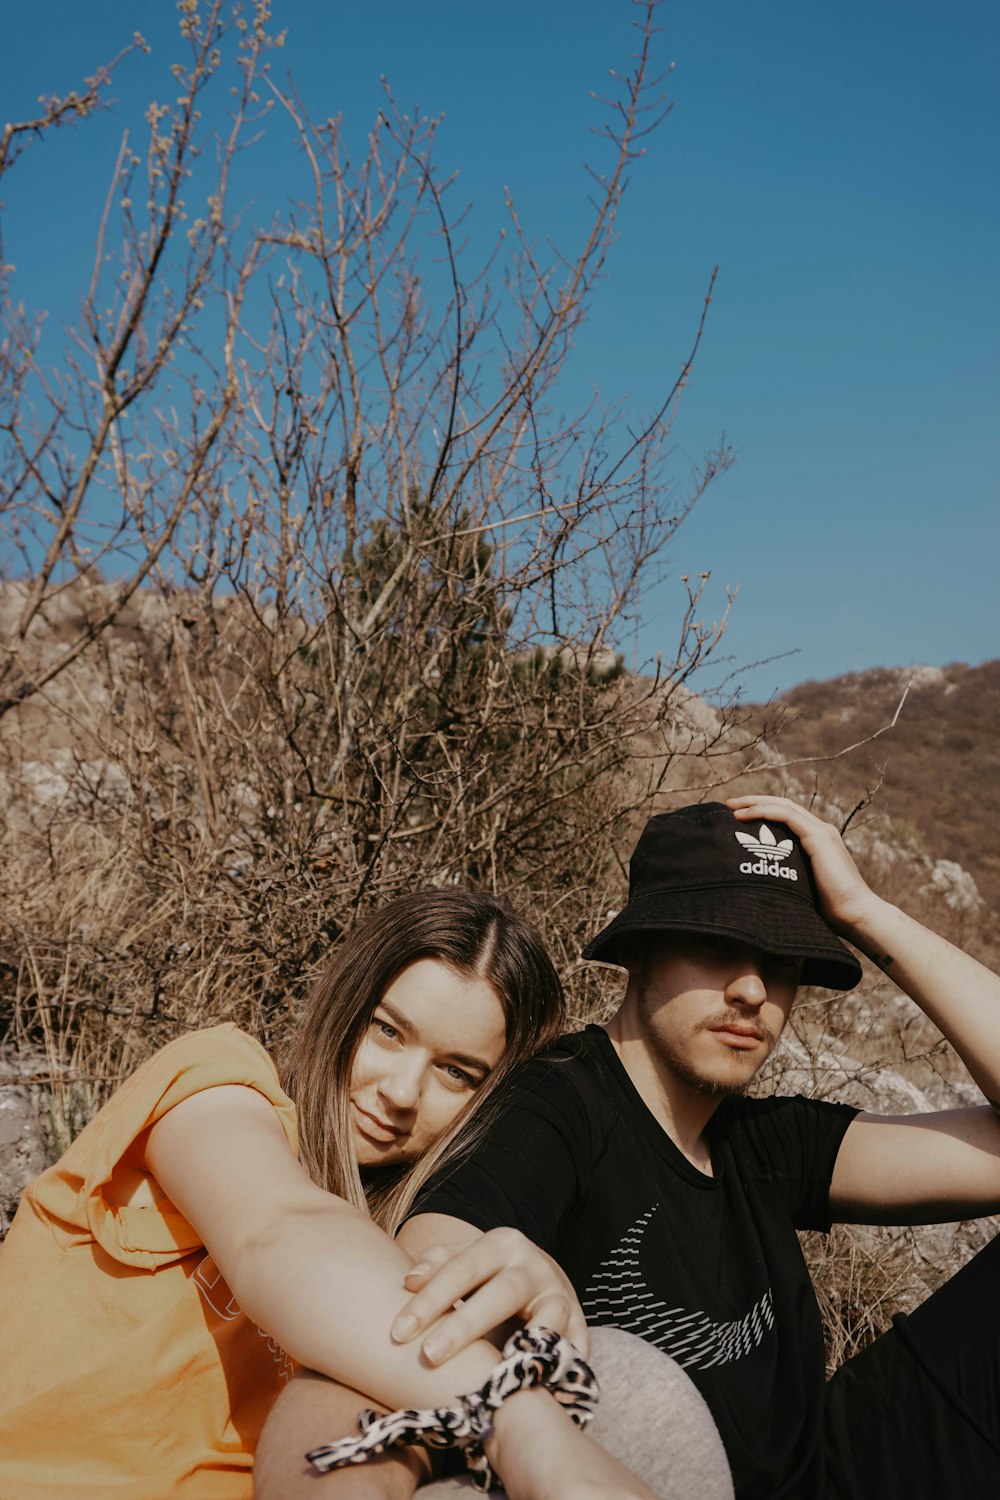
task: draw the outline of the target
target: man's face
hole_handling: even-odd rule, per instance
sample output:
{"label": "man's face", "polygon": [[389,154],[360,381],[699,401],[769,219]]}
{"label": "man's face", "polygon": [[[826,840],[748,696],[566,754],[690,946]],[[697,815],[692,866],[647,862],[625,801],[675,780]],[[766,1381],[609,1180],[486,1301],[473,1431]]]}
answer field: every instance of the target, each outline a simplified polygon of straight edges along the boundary
{"label": "man's face", "polygon": [[665,935],[643,945],[633,967],[637,1016],[652,1056],[696,1091],[718,1097],[742,1093],[774,1049],[792,1007],[802,965],[801,960],[768,953],[750,944],[728,938],[685,933]]}

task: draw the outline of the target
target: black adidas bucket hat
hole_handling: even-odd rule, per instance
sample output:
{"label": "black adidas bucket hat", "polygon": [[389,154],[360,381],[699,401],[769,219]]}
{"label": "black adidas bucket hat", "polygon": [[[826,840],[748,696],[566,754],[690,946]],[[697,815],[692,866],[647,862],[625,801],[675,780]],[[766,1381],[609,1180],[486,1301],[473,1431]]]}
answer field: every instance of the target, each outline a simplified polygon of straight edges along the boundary
{"label": "black adidas bucket hat", "polygon": [[862,979],[861,964],[834,934],[817,912],[817,894],[809,863],[796,836],[783,824],[741,822],[722,803],[705,803],[654,816],[645,826],[630,862],[629,903],[583,950],[584,958],[619,964],[617,942],[625,933],[685,931],[719,935],[745,941],[766,951],[803,959],[801,983],[848,991]]}

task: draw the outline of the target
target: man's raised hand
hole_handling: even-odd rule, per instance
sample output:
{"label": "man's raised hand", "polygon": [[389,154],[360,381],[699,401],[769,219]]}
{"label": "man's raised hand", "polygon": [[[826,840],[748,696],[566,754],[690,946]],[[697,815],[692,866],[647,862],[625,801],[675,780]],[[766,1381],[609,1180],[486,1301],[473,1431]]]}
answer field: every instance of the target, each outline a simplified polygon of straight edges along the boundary
{"label": "man's raised hand", "polygon": [[767,795],[750,795],[726,799],[726,804],[741,823],[758,819],[784,823],[797,835],[810,861],[817,888],[820,912],[831,928],[846,937],[864,927],[874,907],[882,903],[864,880],[836,827],[789,798]]}

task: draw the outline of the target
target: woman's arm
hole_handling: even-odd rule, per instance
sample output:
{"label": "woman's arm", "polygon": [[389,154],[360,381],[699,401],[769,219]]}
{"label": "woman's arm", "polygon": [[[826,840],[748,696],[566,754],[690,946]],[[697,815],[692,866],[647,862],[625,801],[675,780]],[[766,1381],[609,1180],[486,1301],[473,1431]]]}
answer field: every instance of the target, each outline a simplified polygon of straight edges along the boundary
{"label": "woman's arm", "polygon": [[263,1428],[254,1461],[254,1493],[257,1500],[348,1500],[410,1500],[417,1485],[427,1478],[430,1468],[427,1451],[419,1447],[401,1448],[363,1464],[321,1475],[306,1462],[304,1455],[318,1440],[317,1433],[326,1441],[357,1433],[357,1411],[371,1403],[367,1397],[304,1369],[289,1382],[275,1403]]}
{"label": "woman's arm", "polygon": [[497,1352],[486,1343],[470,1348],[451,1361],[446,1374],[429,1365],[416,1346],[393,1342],[389,1327],[407,1297],[403,1282],[411,1261],[364,1213],[313,1184],[293,1155],[271,1105],[255,1090],[241,1086],[218,1086],[194,1094],[171,1110],[149,1131],[145,1163],[173,1204],[198,1231],[240,1308],[299,1363],[369,1393],[388,1407],[437,1405],[482,1383],[495,1361]]}
{"label": "woman's arm", "polygon": [[[438,1406],[483,1385],[497,1361],[496,1349],[480,1340],[436,1368],[428,1363],[416,1345],[393,1343],[389,1328],[406,1299],[407,1256],[361,1212],[315,1186],[295,1160],[271,1106],[253,1090],[240,1086],[218,1086],[193,1095],[171,1110],[149,1131],[146,1165],[177,1209],[197,1229],[241,1309],[300,1363],[391,1407]],[[564,1411],[542,1390],[513,1395],[499,1412],[488,1452],[513,1500],[651,1499],[647,1490],[575,1428]],[[337,1436],[300,1408],[295,1415],[293,1442],[309,1449]],[[300,1473],[296,1483],[316,1483]]]}
{"label": "woman's arm", "polygon": [[[325,1441],[354,1431],[353,1416],[361,1397],[327,1380],[303,1372],[292,1381],[275,1404],[262,1434],[254,1470],[254,1500],[409,1500],[429,1467],[421,1449],[403,1450],[320,1476],[305,1463],[302,1455],[322,1437]],[[573,1426],[555,1403],[541,1392],[531,1391],[511,1398],[497,1413],[495,1436],[486,1451],[511,1500],[657,1500],[656,1496],[596,1443]]]}

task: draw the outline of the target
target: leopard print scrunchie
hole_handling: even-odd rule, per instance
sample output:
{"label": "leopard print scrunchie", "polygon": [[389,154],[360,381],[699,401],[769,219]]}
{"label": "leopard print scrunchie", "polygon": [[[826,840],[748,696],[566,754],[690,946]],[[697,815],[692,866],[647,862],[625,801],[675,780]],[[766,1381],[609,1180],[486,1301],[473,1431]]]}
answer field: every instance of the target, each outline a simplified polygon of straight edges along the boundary
{"label": "leopard print scrunchie", "polygon": [[313,1449],[304,1456],[320,1473],[364,1461],[394,1446],[421,1444],[433,1449],[461,1447],[477,1488],[485,1492],[497,1482],[482,1447],[493,1432],[493,1414],[510,1394],[537,1385],[545,1385],[577,1425],[583,1428],[592,1416],[600,1393],[592,1370],[569,1341],[547,1328],[527,1327],[514,1334],[503,1348],[502,1358],[482,1388],[459,1398],[454,1406],[433,1409],[406,1409],[380,1416],[368,1408],[358,1413],[359,1436],[347,1438]]}

